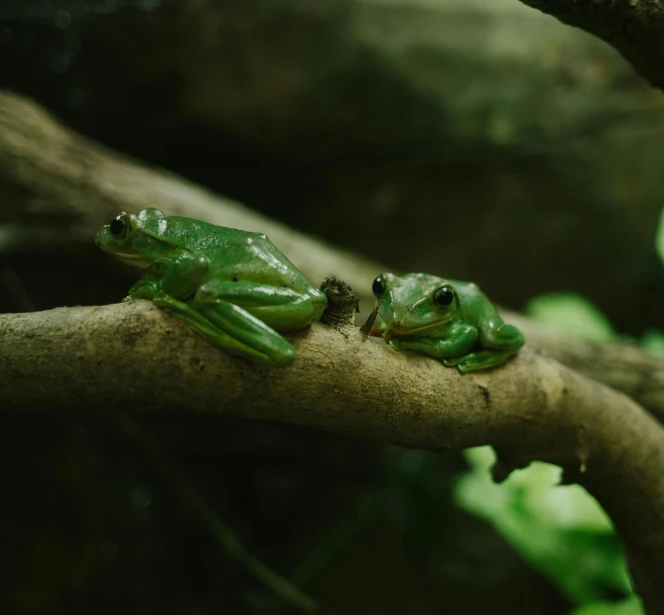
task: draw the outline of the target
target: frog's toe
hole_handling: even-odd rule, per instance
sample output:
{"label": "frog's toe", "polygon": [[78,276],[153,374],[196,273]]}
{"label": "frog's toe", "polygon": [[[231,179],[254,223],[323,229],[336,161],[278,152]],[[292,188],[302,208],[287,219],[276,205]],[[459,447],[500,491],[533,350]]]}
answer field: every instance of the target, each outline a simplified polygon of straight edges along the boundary
{"label": "frog's toe", "polygon": [[290,365],[294,360],[296,356],[296,353],[293,347],[289,345],[290,346],[283,345],[280,349],[278,353],[273,354],[267,358],[269,359],[271,365],[277,367],[284,367]]}
{"label": "frog's toe", "polygon": [[457,362],[456,366],[459,372],[463,374],[473,371],[483,370],[492,368],[500,364],[503,361],[485,360],[476,360],[470,359]]}
{"label": "frog's toe", "polygon": [[459,372],[463,374],[473,371],[481,370],[482,369],[486,369],[494,365],[479,365],[475,363],[471,362],[464,362],[456,365]]}
{"label": "frog's toe", "polygon": [[517,353],[514,351],[492,351],[487,350],[480,351],[459,359],[456,366],[461,373],[490,369],[501,365]]}

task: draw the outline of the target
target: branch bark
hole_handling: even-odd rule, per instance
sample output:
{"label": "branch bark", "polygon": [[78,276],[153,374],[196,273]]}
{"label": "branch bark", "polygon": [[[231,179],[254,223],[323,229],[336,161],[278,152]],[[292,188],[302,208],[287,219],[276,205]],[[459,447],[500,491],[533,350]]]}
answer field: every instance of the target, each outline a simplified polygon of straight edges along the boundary
{"label": "branch bark", "polygon": [[664,358],[646,353],[636,345],[626,342],[601,344],[565,335],[541,325],[519,315],[504,311],[508,321],[517,326],[524,332],[528,345],[589,378],[606,385],[629,396],[656,417],[664,425]]}
{"label": "branch bark", "polygon": [[319,324],[289,337],[298,352],[294,366],[274,372],[222,353],[191,331],[185,324],[143,301],[126,304],[86,308],[65,308],[30,314],[1,315],[0,408],[6,411],[90,410],[98,407],[197,412],[289,422],[436,451],[488,444],[496,446],[502,473],[536,459],[562,464],[568,474],[594,494],[610,515],[634,565],[636,583],[649,613],[664,613],[664,591],[659,580],[664,549],[664,428],[630,399],[526,349],[504,367],[491,372],[462,375],[425,356],[397,352],[362,335],[355,326],[334,327]]}
{"label": "branch bark", "polygon": [[[239,204],[211,193],[174,175],[147,166],[111,151],[63,127],[39,106],[15,94],[0,92],[0,253],[92,245],[97,230],[121,211],[137,211],[145,207],[157,206],[170,215],[185,215],[225,226],[266,233],[314,285],[319,285],[326,275],[335,274],[349,283],[359,298],[363,312],[368,313],[372,306],[371,281],[381,271],[396,271],[393,267],[331,246],[256,213]],[[505,317],[523,329],[530,347],[541,351],[586,375],[630,396],[664,422],[664,360],[625,344],[602,345],[560,335],[512,313],[505,311]]]}
{"label": "branch bark", "polygon": [[605,41],[619,51],[626,59],[630,61],[636,70],[654,86],[660,89],[664,89],[664,3],[660,0],[520,0],[525,4],[555,17],[563,23],[582,29]]}

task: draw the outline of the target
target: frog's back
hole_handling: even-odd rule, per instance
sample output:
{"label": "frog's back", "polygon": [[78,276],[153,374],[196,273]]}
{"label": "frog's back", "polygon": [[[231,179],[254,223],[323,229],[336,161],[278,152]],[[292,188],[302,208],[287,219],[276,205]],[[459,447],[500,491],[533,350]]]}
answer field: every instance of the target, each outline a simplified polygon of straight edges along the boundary
{"label": "frog's back", "polygon": [[260,283],[279,284],[293,288],[306,288],[311,286],[301,273],[271,241],[265,234],[223,227],[188,218],[174,216],[168,218],[167,236],[184,247],[207,256],[210,262],[209,276],[220,279],[251,281]]}
{"label": "frog's back", "polygon": [[461,309],[464,320],[477,326],[483,321],[489,319],[494,320],[501,319],[495,306],[476,284],[471,282],[456,281],[450,280],[459,295],[461,302]]}

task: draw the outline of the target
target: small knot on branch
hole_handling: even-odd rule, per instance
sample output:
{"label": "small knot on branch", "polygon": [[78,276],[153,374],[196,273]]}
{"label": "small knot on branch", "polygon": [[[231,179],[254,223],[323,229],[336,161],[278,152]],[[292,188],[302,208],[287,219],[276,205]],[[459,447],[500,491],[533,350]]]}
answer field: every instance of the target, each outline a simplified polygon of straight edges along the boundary
{"label": "small knot on branch", "polygon": [[326,294],[328,301],[328,305],[320,321],[335,328],[339,328],[349,325],[354,325],[354,314],[359,312],[359,301],[353,290],[347,283],[333,275],[328,275],[323,281],[321,285],[320,290]]}

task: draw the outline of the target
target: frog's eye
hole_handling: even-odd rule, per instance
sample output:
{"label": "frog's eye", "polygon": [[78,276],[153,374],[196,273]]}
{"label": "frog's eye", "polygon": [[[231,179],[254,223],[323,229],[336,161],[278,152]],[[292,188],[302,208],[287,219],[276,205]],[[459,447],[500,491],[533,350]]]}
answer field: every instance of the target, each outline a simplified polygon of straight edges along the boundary
{"label": "frog's eye", "polygon": [[452,302],[454,298],[454,293],[452,289],[449,285],[444,285],[436,290],[433,295],[433,301],[436,306],[440,308],[445,308],[449,307]]}
{"label": "frog's eye", "polygon": [[126,214],[121,214],[112,221],[110,225],[110,231],[114,238],[119,239],[123,239],[127,235],[128,227],[127,217]]}
{"label": "frog's eye", "polygon": [[385,293],[386,288],[386,284],[385,279],[382,275],[378,275],[373,282],[372,287],[372,292],[378,297]]}

